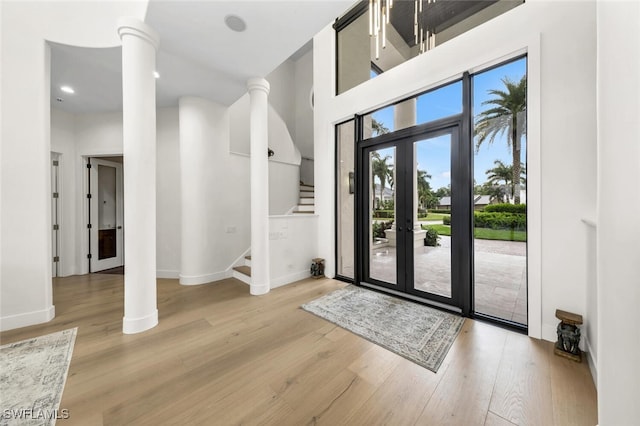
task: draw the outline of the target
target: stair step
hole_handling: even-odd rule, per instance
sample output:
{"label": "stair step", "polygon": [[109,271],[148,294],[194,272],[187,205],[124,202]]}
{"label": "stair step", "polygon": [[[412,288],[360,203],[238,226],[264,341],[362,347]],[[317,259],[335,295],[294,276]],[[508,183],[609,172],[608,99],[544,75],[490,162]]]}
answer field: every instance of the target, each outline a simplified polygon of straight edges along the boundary
{"label": "stair step", "polygon": [[247,260],[251,260],[251,255],[247,255],[249,256],[245,256],[246,261]]}
{"label": "stair step", "polygon": [[312,191],[302,191],[302,189],[299,193],[299,197],[302,198],[314,198],[315,196],[314,192]]}
{"label": "stair step", "polygon": [[239,267],[234,267],[232,273],[233,278],[234,278],[245,283],[246,284],[251,285],[251,268],[248,266],[237,266]]}
{"label": "stair step", "polygon": [[300,190],[309,191],[314,191],[314,186],[312,185],[301,184],[300,186]]}
{"label": "stair step", "polygon": [[314,211],[315,206],[313,204],[311,205],[298,205],[295,211],[300,212],[305,211]]}
{"label": "stair step", "polygon": [[300,198],[299,203],[301,205],[314,205],[316,199],[312,198],[304,197],[306,198]]}
{"label": "stair step", "polygon": [[315,214],[315,211],[305,211],[295,210],[291,213],[294,214]]}
{"label": "stair step", "polygon": [[236,266],[238,267],[234,267],[233,270],[245,275],[249,277],[251,277],[251,267],[247,266]]}

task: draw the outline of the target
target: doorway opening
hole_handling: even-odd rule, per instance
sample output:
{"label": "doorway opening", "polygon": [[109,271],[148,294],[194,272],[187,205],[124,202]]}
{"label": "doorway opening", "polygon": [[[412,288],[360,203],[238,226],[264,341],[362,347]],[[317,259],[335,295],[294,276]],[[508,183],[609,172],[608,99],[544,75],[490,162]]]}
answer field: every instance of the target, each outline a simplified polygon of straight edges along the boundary
{"label": "doorway opening", "polygon": [[336,261],[338,278],[441,307],[473,317],[495,321],[526,331],[528,322],[527,283],[527,226],[526,55],[512,60],[471,74],[465,73],[461,79],[417,96],[354,118],[336,126],[336,223]]}
{"label": "doorway opening", "polygon": [[89,190],[87,194],[88,210],[88,242],[89,252],[87,257],[89,262],[89,272],[95,272],[124,273],[124,219],[123,174],[123,156],[113,156],[111,157],[91,157],[87,159],[87,180]]}

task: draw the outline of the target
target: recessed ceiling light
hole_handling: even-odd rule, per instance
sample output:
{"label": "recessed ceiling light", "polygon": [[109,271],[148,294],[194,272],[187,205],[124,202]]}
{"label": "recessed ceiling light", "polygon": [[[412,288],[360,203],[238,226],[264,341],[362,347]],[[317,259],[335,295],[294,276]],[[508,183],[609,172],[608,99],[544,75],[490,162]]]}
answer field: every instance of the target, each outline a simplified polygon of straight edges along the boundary
{"label": "recessed ceiling light", "polygon": [[154,71],[154,76],[157,80],[158,79],[160,78],[160,74],[156,71]]}
{"label": "recessed ceiling light", "polygon": [[240,17],[236,15],[227,15],[224,19],[226,25],[232,30],[237,32],[241,32],[245,31],[247,26],[244,20]]}
{"label": "recessed ceiling light", "polygon": [[75,93],[74,89],[69,86],[62,86],[61,85],[60,90],[66,93],[72,94]]}

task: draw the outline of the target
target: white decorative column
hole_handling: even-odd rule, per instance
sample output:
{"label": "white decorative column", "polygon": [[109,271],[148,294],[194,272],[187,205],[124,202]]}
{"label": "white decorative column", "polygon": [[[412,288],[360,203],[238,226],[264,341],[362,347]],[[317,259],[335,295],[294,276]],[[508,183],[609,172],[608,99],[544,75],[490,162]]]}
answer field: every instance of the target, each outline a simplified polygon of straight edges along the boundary
{"label": "white decorative column", "polygon": [[251,255],[252,261],[250,294],[255,295],[267,294],[270,290],[269,221],[269,197],[268,152],[268,97],[270,86],[264,78],[253,78],[248,80],[247,86],[250,97],[250,142],[251,158],[250,162],[251,172]]}
{"label": "white decorative column", "polygon": [[158,322],[158,316],[156,296],[156,125],[155,80],[154,75],[156,54],[159,38],[156,32],[137,18],[123,17],[118,20],[118,33],[122,41],[123,109],[124,200],[125,246],[124,310],[123,333],[130,334],[142,332],[156,326]]}

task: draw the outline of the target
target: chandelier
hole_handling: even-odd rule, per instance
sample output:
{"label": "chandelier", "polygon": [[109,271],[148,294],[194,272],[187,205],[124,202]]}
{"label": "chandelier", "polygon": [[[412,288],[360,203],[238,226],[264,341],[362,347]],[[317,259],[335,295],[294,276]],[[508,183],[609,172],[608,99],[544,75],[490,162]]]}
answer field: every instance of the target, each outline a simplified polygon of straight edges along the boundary
{"label": "chandelier", "polygon": [[[380,50],[386,48],[386,27],[390,22],[391,9],[393,8],[393,0],[369,0],[369,36],[375,38],[375,58],[379,60]],[[420,54],[435,47],[435,38],[432,32],[426,28],[425,11],[424,3],[435,3],[436,0],[414,0],[414,30],[415,44],[418,48]]]}
{"label": "chandelier", "polygon": [[[425,0],[414,0],[414,32],[415,42],[419,47],[419,55],[436,46],[435,45],[435,35],[426,28],[426,21],[424,17],[424,9],[423,4]],[[433,3],[437,0],[426,0],[427,4]]]}

